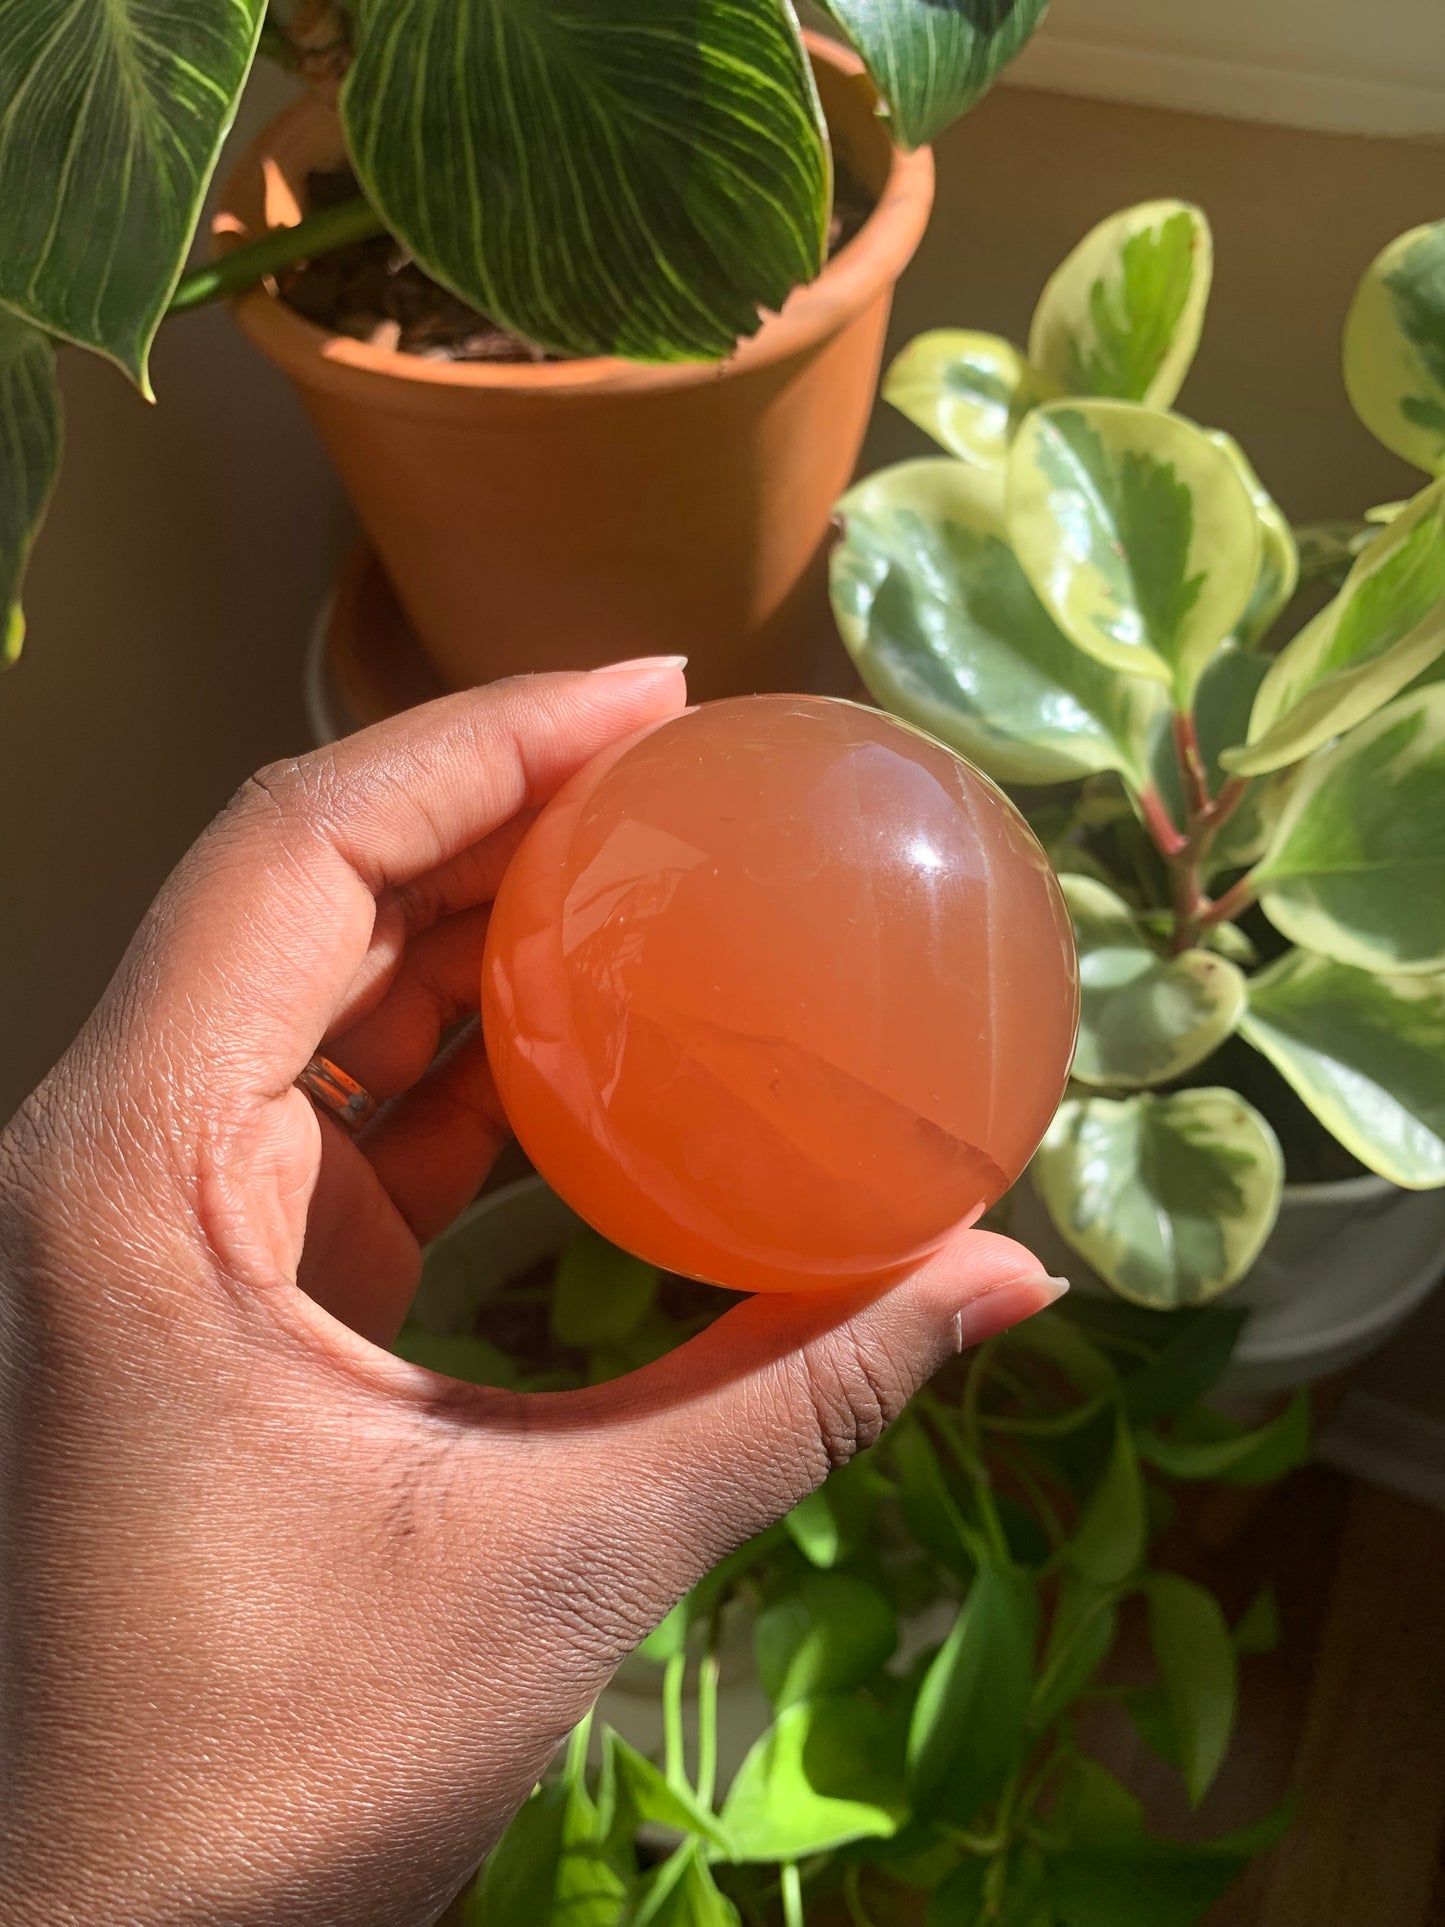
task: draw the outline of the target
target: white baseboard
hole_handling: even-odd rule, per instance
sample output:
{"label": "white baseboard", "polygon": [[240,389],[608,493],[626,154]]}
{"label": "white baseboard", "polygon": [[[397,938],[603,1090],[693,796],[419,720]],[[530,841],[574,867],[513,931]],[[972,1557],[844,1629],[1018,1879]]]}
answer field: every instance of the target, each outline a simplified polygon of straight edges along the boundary
{"label": "white baseboard", "polygon": [[1445,89],[1437,85],[1420,87],[1332,72],[1312,72],[1112,45],[1082,38],[1055,37],[1046,30],[1025,51],[1006,76],[1010,85],[1322,131],[1445,140]]}
{"label": "white baseboard", "polygon": [[1412,1408],[1362,1392],[1348,1392],[1315,1439],[1315,1457],[1322,1463],[1373,1484],[1378,1485],[1445,1512],[1445,1423]]}

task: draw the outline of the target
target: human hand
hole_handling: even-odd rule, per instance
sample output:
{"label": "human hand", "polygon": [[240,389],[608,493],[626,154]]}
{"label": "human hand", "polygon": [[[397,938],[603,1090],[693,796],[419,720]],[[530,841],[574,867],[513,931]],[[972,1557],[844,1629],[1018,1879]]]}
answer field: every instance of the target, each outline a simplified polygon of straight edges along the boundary
{"label": "human hand", "polygon": [[[452,1020],[474,1011],[488,903],[531,812],[605,744],[682,706],[682,674],[667,662],[593,674],[539,676],[444,700],[252,779],[171,876],[86,1029],[0,1138],[0,1907],[8,1923],[406,1924],[435,1919],[623,1657],[712,1563],[783,1513],[879,1431],[944,1358],[1040,1308],[1055,1292],[1026,1250],[971,1232],[891,1291],[751,1299],[657,1365],[590,1392],[523,1397],[444,1381],[387,1353],[419,1277],[420,1250],[474,1194],[505,1132],[476,1029],[435,1057]],[[358,1143],[316,1113],[293,1080],[320,1046],[390,1106]]]}

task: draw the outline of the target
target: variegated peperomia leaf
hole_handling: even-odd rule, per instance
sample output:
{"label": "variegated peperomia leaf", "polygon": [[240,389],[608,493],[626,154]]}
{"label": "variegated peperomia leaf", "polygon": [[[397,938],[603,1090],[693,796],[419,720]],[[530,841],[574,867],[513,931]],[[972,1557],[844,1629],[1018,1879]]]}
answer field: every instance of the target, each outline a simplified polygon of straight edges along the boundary
{"label": "variegated peperomia leaf", "polygon": [[888,368],[881,391],[883,398],[960,459],[983,466],[1001,468],[1015,433],[1028,411],[1054,393],[1014,346],[999,336],[947,329],[927,332],[911,341]]}
{"label": "variegated peperomia leaf", "polygon": [[925,145],[968,110],[986,93],[1021,50],[1044,16],[1048,0],[987,0],[987,4],[939,4],[937,0],[818,0],[860,54],[884,102],[895,140],[906,149]]}
{"label": "variegated peperomia leaf", "polygon": [[1401,695],[1328,749],[1316,751],[1306,762],[1279,820],[1266,855],[1254,872],[1261,904],[1271,921],[1291,941],[1353,967],[1383,972],[1434,972],[1445,969],[1445,681]]}
{"label": "variegated peperomia leaf", "polygon": [[1283,1185],[1283,1158],[1272,1128],[1244,1099],[1228,1089],[1204,1088],[1157,1096],[1070,1098],[1061,1106],[1031,1167],[1035,1185],[1059,1232],[1121,1296],[1162,1310],[1205,1303],[1236,1283],[1252,1265],[1275,1222]]}
{"label": "variegated peperomia leaf", "polygon": [[191,243],[205,190],[253,57],[265,6],[260,0],[0,0],[0,301],[47,333],[98,351],[119,363],[148,394],[147,354]]}
{"label": "variegated peperomia leaf", "polygon": [[1247,745],[1224,753],[1226,768],[1251,775],[1287,766],[1354,725],[1390,700],[1445,652],[1445,482],[1445,478],[1420,493],[1359,555],[1338,595],[1279,653],[1262,684],[1251,715]]}
{"label": "variegated peperomia leaf", "polygon": [[900,464],[861,483],[838,506],[845,530],[831,560],[832,598],[840,632],[869,690],[885,706],[944,740],[1001,782],[1046,784],[1107,770],[1122,771],[1139,788],[1154,718],[1168,704],[1157,684],[1115,674],[1070,644],[1043,607],[1011,552],[1003,528],[1003,482],[997,473],[935,458]]}
{"label": "variegated peperomia leaf", "polygon": [[1147,939],[1126,902],[1104,884],[1078,874],[1059,879],[1073,923],[1078,952],[1080,988],[1080,1026],[1071,1075],[1084,1084],[1122,1089],[1154,1087],[1174,1080],[1209,1056],[1234,1029],[1245,1003],[1245,981],[1240,971],[1222,956],[1198,948],[1168,957]]}
{"label": "variegated peperomia leaf", "polygon": [[1337,1139],[1365,1165],[1395,1183],[1414,1189],[1445,1185],[1445,975],[1376,975],[1293,949],[1250,981],[1240,1032],[1269,1059]]}
{"label": "variegated peperomia leaf", "polygon": [[548,0],[359,0],[357,51],[340,100],[348,142],[363,187],[390,227],[434,278],[528,338],[561,353],[665,361],[720,358],[760,325],[759,308],[779,309],[794,286],[815,276],[823,260],[831,171],[822,114],[795,18],[773,0],[602,0],[583,9]]}
{"label": "variegated peperomia leaf", "polygon": [[1049,279],[1035,311],[1028,341],[1029,361],[1067,394],[1132,400],[1167,409],[1178,394],[1198,346],[1212,277],[1212,237],[1202,210],[1180,201],[1161,200],[1132,207],[1105,220],[1085,237]]}
{"label": "variegated peperomia leaf", "polygon": [[1261,641],[1293,596],[1300,577],[1300,557],[1291,525],[1263,485],[1238,443],[1229,435],[1213,430],[1210,438],[1230,457],[1247,489],[1260,526],[1261,550],[1259,571],[1250,599],[1235,631],[1235,639],[1243,648],[1252,648]]}
{"label": "variegated peperomia leaf", "polygon": [[1445,471],[1445,220],[1404,233],[1386,247],[1363,276],[1347,318],[1344,339],[1344,378],[1351,401],[1362,421],[1388,448],[1430,475]]}
{"label": "variegated peperomia leaf", "polygon": [[1177,707],[1187,708],[1206,663],[1242,617],[1258,579],[1262,542],[1256,511],[1234,461],[1206,433],[1181,417],[1128,402],[1074,400],[1051,403],[1029,414],[1013,444],[1007,470],[1007,527],[1014,550],[1045,606],[1076,645],[1116,669],[1156,679],[1171,688]]}
{"label": "variegated peperomia leaf", "polygon": [[25,566],[51,491],[59,461],[61,437],[61,404],[55,381],[52,349],[45,337],[19,319],[0,311],[0,668],[16,661],[25,635],[19,594]]}

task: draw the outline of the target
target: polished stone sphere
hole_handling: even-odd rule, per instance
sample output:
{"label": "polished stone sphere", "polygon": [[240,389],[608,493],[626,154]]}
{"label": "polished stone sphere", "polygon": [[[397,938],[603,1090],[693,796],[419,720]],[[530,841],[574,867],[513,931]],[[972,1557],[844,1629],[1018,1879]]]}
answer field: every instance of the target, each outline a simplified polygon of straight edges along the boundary
{"label": "polished stone sphere", "polygon": [[940,744],[884,714],[849,702],[763,695],[708,704],[610,748],[578,773],[541,812],[506,874],[492,917],[483,969],[483,1024],[501,1103],[523,1148],[553,1188],[605,1237],[663,1268],[742,1291],[781,1291],[893,1281],[997,1200],[1030,1159],[1064,1089],[1078,1018],[1076,962],[1069,918],[1047,860],[1019,813],[990,782]]}

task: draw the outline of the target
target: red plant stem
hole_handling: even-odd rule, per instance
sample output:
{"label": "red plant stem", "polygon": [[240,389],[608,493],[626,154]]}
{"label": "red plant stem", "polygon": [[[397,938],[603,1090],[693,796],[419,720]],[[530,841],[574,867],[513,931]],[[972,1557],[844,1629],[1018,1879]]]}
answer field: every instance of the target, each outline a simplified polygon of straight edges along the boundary
{"label": "red plant stem", "polygon": [[1186,847],[1187,837],[1179,831],[1172,821],[1157,789],[1151,785],[1139,793],[1139,803],[1146,829],[1161,854],[1167,862],[1177,857]]}
{"label": "red plant stem", "polygon": [[1187,815],[1191,820],[1205,816],[1211,807],[1211,797],[1192,715],[1183,711],[1175,711],[1173,718],[1173,729],[1176,752],[1185,794]]}
{"label": "red plant stem", "polygon": [[1253,875],[1247,874],[1240,878],[1225,893],[1201,910],[1196,919],[1196,930],[1203,930],[1232,920],[1254,903],[1257,893]]}

